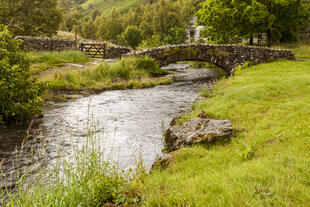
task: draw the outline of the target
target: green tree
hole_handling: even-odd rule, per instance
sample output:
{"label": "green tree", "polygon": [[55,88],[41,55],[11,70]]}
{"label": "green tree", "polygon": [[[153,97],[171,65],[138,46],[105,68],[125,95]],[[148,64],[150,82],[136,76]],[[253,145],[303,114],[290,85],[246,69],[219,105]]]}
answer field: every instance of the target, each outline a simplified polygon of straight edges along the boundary
{"label": "green tree", "polygon": [[84,38],[86,38],[94,40],[96,39],[97,26],[96,28],[95,22],[94,20],[90,18],[90,19],[82,24],[82,29],[81,33]]}
{"label": "green tree", "polygon": [[91,13],[91,17],[94,21],[99,15],[100,17],[101,13],[100,11],[96,9],[97,10],[95,10]]}
{"label": "green tree", "polygon": [[166,36],[165,41],[166,42],[169,44],[181,44],[185,42],[186,38],[186,32],[185,28],[171,28],[168,35]]}
{"label": "green tree", "polygon": [[59,7],[66,11],[69,11],[70,9],[70,1],[68,0],[58,0],[58,3]]}
{"label": "green tree", "polygon": [[154,8],[156,12],[154,12],[153,19],[153,23],[154,31],[155,33],[160,35],[162,40],[164,40],[165,36],[169,34],[171,28],[177,27],[181,27],[183,22],[181,21],[182,17],[180,12],[178,12],[178,8],[173,6],[171,1],[164,0],[160,0],[156,5]]}
{"label": "green tree", "polygon": [[107,25],[108,19],[109,18],[104,15],[100,15],[102,16],[97,17],[95,23],[97,25],[96,38],[102,40],[107,40],[108,38],[108,27]]}
{"label": "green tree", "polygon": [[[127,13],[121,13],[117,10],[113,9],[111,16],[104,16],[106,15],[97,16],[95,20],[96,34],[96,39],[109,40],[116,44],[129,45],[136,47],[137,44],[143,41],[143,47],[149,44],[151,46],[159,44],[165,44],[169,43],[174,44],[179,43],[183,43],[185,39],[185,29],[189,21],[193,16],[197,3],[202,0],[151,0],[146,0],[134,9],[129,10]],[[154,45],[152,42],[152,37],[158,37],[161,39],[156,41]],[[138,43],[134,43],[134,38],[131,38],[132,35],[136,37],[142,37],[140,38],[136,39]],[[127,28],[131,28],[129,36],[128,30],[126,31]],[[126,41],[124,34],[128,35]]]}
{"label": "green tree", "polygon": [[208,0],[203,3],[201,9],[196,14],[200,24],[207,26],[204,34],[208,36],[213,40],[217,42],[228,42],[237,38],[250,38],[265,33],[267,36],[269,46],[273,42],[282,41],[286,41],[294,39],[302,25],[306,23],[309,17],[309,0],[247,0],[241,0],[237,1],[233,0]]}
{"label": "green tree", "polygon": [[74,31],[75,37],[76,42],[77,40],[77,33],[81,31],[81,24],[82,12],[78,10],[73,10],[75,11],[69,12],[69,13],[65,15],[64,21],[65,25],[66,28],[69,32]]}
{"label": "green tree", "polygon": [[80,21],[83,15],[81,12],[82,11],[75,10],[66,14],[64,20],[66,28],[69,32],[73,31],[74,27],[81,24],[81,22]]}
{"label": "green tree", "polygon": [[108,39],[113,40],[111,41],[115,40],[116,37],[121,34],[123,30],[122,21],[122,16],[119,10],[117,10],[113,9],[111,16],[107,23],[107,31],[108,31],[107,35]]}
{"label": "green tree", "polygon": [[15,35],[40,36],[39,35],[53,36],[51,35],[56,34],[62,20],[62,10],[58,6],[58,0],[0,0],[0,24],[8,25],[11,32]]}
{"label": "green tree", "polygon": [[139,30],[136,26],[128,26],[124,32],[122,34],[123,39],[126,41],[127,45],[128,45],[134,49],[141,43],[142,39],[141,34]]}
{"label": "green tree", "polygon": [[32,77],[29,68],[29,61],[26,55],[20,51],[18,41],[13,39],[11,34],[5,25],[0,25],[0,122],[8,124],[17,121],[22,121],[32,117],[33,116],[41,113],[42,100],[41,97],[44,88],[42,84],[37,83],[35,78]]}

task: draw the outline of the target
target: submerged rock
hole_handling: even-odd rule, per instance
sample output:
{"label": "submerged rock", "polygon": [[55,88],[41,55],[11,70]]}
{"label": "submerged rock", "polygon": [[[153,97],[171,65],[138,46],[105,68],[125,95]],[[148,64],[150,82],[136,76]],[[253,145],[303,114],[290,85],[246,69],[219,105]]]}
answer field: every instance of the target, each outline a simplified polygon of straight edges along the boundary
{"label": "submerged rock", "polygon": [[217,120],[209,119],[202,115],[198,117],[193,119],[186,122],[182,124],[176,124],[172,126],[166,131],[165,140],[166,148],[169,152],[177,150],[184,147],[199,143],[205,143],[214,141],[228,136],[232,134],[232,125],[231,121],[227,120]]}

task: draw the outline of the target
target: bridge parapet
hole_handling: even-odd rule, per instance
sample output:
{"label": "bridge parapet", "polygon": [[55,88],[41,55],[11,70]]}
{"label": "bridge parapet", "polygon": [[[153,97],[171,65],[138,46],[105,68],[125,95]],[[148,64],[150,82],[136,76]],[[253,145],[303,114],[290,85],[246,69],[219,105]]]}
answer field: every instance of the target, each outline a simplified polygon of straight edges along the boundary
{"label": "bridge parapet", "polygon": [[254,64],[258,64],[267,62],[271,62],[279,59],[294,60],[295,56],[291,50],[275,49],[260,47],[240,45],[223,45],[201,44],[182,44],[178,45],[172,45],[154,48],[151,49],[137,50],[127,54],[124,56],[133,56],[137,57],[148,56],[154,58],[158,62],[160,66],[165,66],[171,63],[178,61],[202,61],[209,62],[223,69],[228,73],[232,72],[234,68],[245,63],[246,62],[250,62]]}

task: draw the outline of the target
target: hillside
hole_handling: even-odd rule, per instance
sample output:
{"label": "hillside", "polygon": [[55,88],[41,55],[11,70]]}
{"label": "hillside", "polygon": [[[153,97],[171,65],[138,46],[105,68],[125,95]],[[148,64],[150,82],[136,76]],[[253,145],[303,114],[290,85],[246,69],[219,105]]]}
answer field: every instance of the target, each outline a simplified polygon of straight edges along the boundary
{"label": "hillside", "polygon": [[75,1],[73,5],[72,3],[73,8],[80,7],[84,10],[84,12],[85,16],[89,16],[93,11],[97,10],[107,15],[111,14],[113,9],[117,9],[121,11],[121,13],[128,11],[131,8],[133,8],[138,5],[143,1],[141,0],[87,0],[85,1]]}

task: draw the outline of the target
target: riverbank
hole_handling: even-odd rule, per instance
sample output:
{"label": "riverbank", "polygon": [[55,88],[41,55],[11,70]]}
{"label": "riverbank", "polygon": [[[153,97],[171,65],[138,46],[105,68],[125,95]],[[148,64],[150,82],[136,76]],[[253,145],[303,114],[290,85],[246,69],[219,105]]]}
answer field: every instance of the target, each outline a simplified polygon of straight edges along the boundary
{"label": "riverbank", "polygon": [[307,206],[310,199],[310,187],[309,183],[310,171],[309,145],[310,131],[310,93],[310,61],[281,61],[246,68],[237,71],[235,76],[218,82],[207,100],[202,100],[193,104],[193,111],[185,115],[181,120],[183,122],[196,116],[203,111],[211,118],[220,119],[228,119],[232,121],[233,127],[237,132],[230,141],[213,145],[188,147],[172,153],[172,157],[167,163],[167,169],[156,168],[143,181],[143,185],[136,189],[143,194],[142,206],[275,206]]}
{"label": "riverbank", "polygon": [[78,95],[87,96],[91,94],[99,93],[110,90],[137,89],[153,87],[159,85],[171,84],[173,81],[173,76],[165,76],[168,74],[167,70],[161,70],[156,62],[152,59],[147,57],[141,58],[123,58],[119,60],[108,62],[90,59],[82,53],[78,51],[66,51],[62,52],[51,52],[37,53],[33,52],[27,54],[32,64],[31,69],[33,75],[37,76],[39,81],[47,83],[47,89],[43,98],[48,101],[64,101],[73,97],[72,95]]}

